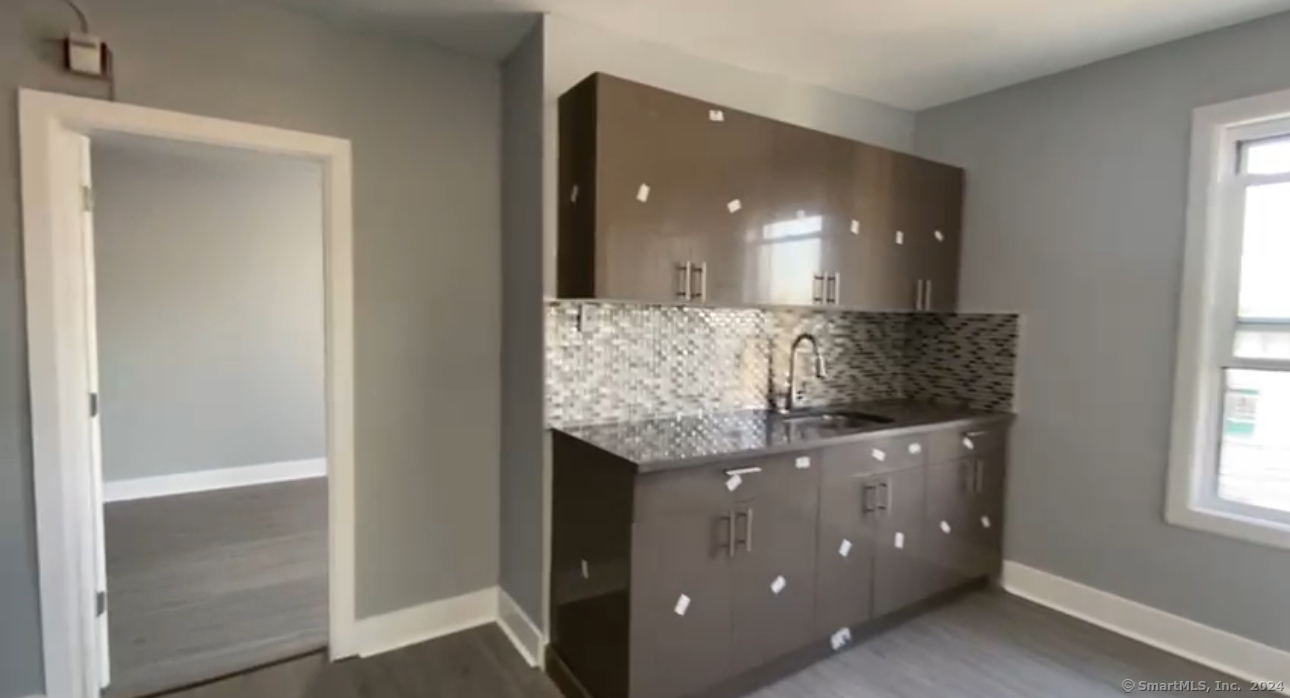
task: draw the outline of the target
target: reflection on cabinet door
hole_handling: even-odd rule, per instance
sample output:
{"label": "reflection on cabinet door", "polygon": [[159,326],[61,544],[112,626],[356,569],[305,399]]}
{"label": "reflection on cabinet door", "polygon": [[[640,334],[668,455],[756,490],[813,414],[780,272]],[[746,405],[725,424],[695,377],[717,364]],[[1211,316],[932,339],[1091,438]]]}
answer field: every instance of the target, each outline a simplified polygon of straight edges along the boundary
{"label": "reflection on cabinet door", "polygon": [[732,560],[731,591],[733,597],[732,650],[732,670],[736,672],[750,669],[805,645],[812,639],[812,612],[815,587],[815,556],[820,467],[814,463],[799,469],[791,457],[752,462],[746,465],[762,468],[761,472],[743,476],[745,483],[736,490],[735,519],[735,555]]}
{"label": "reflection on cabinet door", "polygon": [[910,232],[914,227],[917,210],[911,192],[915,190],[919,173],[913,165],[915,158],[876,147],[858,143],[852,150],[854,161],[853,194],[851,199],[857,233],[846,255],[849,280],[843,288],[844,304],[858,309],[884,311],[908,311],[916,308],[915,267],[915,250]]}
{"label": "reflection on cabinet door", "polygon": [[923,599],[927,594],[927,578],[934,572],[927,561],[924,545],[923,519],[927,468],[910,467],[885,474],[885,487],[880,488],[877,532],[876,536],[873,602],[873,616],[878,617],[909,606]]}
{"label": "reflection on cabinet door", "polygon": [[769,189],[766,194],[766,221],[749,241],[750,259],[756,259],[756,295],[749,301],[770,304],[815,305],[841,305],[841,287],[850,280],[844,271],[849,221],[852,216],[848,200],[852,186],[852,141],[784,123],[773,123],[772,153]]}
{"label": "reflection on cabinet door", "polygon": [[631,695],[643,698],[673,698],[688,695],[713,684],[729,674],[731,613],[730,572],[732,501],[717,472],[704,468],[640,477],[637,485],[631,573]]}

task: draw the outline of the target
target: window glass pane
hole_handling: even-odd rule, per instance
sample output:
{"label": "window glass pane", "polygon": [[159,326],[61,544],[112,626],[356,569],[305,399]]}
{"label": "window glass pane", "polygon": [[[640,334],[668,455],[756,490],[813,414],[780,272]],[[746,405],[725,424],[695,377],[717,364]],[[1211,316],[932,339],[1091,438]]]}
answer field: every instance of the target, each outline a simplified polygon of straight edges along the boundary
{"label": "window glass pane", "polygon": [[1287,263],[1290,258],[1290,182],[1249,187],[1246,191],[1246,203],[1243,233],[1239,303],[1239,313],[1242,318],[1263,318],[1290,319],[1290,270]]}
{"label": "window glass pane", "polygon": [[1221,499],[1290,512],[1290,427],[1290,372],[1238,370],[1226,370],[1226,384],[1223,408],[1217,490]]}
{"label": "window glass pane", "polygon": [[1244,142],[1242,146],[1241,160],[1243,172],[1250,174],[1274,174],[1290,172],[1290,138],[1281,138]]}
{"label": "window glass pane", "polygon": [[1238,328],[1235,339],[1234,352],[1236,356],[1243,358],[1290,360],[1290,326],[1284,330],[1274,329],[1254,329]]}

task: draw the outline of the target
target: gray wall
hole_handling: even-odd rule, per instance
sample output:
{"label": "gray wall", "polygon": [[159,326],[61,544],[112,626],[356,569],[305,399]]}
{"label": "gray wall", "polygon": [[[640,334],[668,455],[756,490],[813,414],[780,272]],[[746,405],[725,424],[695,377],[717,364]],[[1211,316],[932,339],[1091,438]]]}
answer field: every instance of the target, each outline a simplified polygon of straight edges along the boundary
{"label": "gray wall", "polygon": [[502,151],[503,155],[503,242],[502,427],[500,585],[539,628],[543,623],[543,389],[543,304],[542,299],[543,105],[544,33],[540,20],[502,65],[503,105]]}
{"label": "gray wall", "polygon": [[196,146],[180,149],[152,139],[94,139],[92,145],[99,357],[104,480],[110,481],[325,457],[322,172],[316,163]]}
{"label": "gray wall", "polygon": [[1165,524],[1163,517],[1188,172],[1190,117],[1194,107],[1290,88],[1290,13],[1170,44],[918,114],[917,152],[967,167],[967,209],[961,301],[965,310],[1016,310],[1023,313],[1016,423],[1009,480],[1006,552],[1009,559],[1289,651],[1290,615],[1286,582],[1290,577],[1290,553]]}
{"label": "gray wall", "polygon": [[[92,21],[114,47],[120,101],[345,137],[353,141],[355,225],[357,612],[366,617],[491,586],[497,581],[500,290],[500,74],[496,66],[415,43],[343,30],[255,4],[185,0],[118,0],[94,4]],[[16,86],[98,96],[107,94],[103,84],[60,75],[56,42],[74,21],[64,5],[43,0],[16,0],[0,5],[0,86],[7,101],[0,110],[0,591],[0,696],[23,696],[41,691],[19,211]]]}
{"label": "gray wall", "polygon": [[[560,95],[593,72],[604,72],[736,109],[902,151],[913,150],[914,116],[911,112],[772,75],[752,71],[699,58],[665,46],[622,35],[556,15],[546,18],[545,102],[547,111],[545,129],[547,201],[554,202],[557,174],[557,101]],[[552,205],[545,211],[546,267],[546,294],[555,295],[556,206]]]}

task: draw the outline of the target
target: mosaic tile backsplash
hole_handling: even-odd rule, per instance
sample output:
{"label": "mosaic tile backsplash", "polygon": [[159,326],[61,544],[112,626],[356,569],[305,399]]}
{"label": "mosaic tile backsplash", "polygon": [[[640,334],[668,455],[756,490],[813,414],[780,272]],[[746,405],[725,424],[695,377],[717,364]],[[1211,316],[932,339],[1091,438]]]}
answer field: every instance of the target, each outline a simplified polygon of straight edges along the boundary
{"label": "mosaic tile backsplash", "polygon": [[798,351],[798,375],[805,378],[806,405],[894,398],[909,398],[976,409],[1011,410],[1019,323],[1016,315],[976,314],[954,315],[850,312],[809,309],[720,308],[569,301],[554,301],[546,307],[546,418],[551,425],[597,424],[770,406],[770,395],[781,401],[786,388],[789,346],[796,335],[809,331],[818,337],[829,374],[823,381],[813,377],[809,346]]}

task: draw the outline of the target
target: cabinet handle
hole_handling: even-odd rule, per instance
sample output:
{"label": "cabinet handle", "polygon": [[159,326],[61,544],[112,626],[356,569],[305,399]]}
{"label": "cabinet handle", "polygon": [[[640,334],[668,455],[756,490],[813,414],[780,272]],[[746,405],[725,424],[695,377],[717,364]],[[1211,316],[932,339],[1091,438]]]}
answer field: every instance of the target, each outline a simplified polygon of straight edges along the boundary
{"label": "cabinet handle", "polygon": [[678,279],[677,297],[683,299],[687,300],[691,298],[691,272],[692,264],[688,262],[677,264],[676,270],[679,272]]}
{"label": "cabinet handle", "polygon": [[706,261],[698,264],[691,264],[691,274],[696,274],[698,279],[697,284],[692,284],[692,290],[691,299],[702,300],[706,299]]}
{"label": "cabinet handle", "polygon": [[985,474],[984,467],[984,462],[980,459],[974,459],[974,468],[973,489],[976,494],[982,494],[984,491],[984,479]]}
{"label": "cabinet handle", "polygon": [[883,495],[880,501],[876,506],[877,510],[886,511],[890,510],[891,500],[891,488],[889,480],[885,480],[876,487],[883,493]]}
{"label": "cabinet handle", "polygon": [[960,463],[959,472],[959,490],[962,492],[972,492],[975,486],[975,461],[966,460]]}
{"label": "cabinet handle", "polygon": [[840,272],[834,272],[826,276],[825,297],[825,303],[833,305],[839,304],[840,292]]}
{"label": "cabinet handle", "polygon": [[969,431],[964,433],[964,436],[971,438],[981,437],[987,435],[989,432],[986,430],[978,430],[976,431]]}
{"label": "cabinet handle", "polygon": [[720,520],[725,523],[727,529],[726,546],[726,550],[728,557],[734,558],[736,551],[735,545],[736,535],[736,531],[735,516],[732,511],[730,514],[720,517]]}
{"label": "cabinet handle", "polygon": [[931,311],[933,304],[933,284],[932,280],[926,280],[925,285],[925,295],[924,310]]}
{"label": "cabinet handle", "polygon": [[875,485],[869,484],[863,484],[861,491],[861,514],[867,514],[873,512],[876,508],[871,499],[870,494],[876,493],[877,489]]}
{"label": "cabinet handle", "polygon": [[740,476],[744,475],[760,473],[764,470],[759,466],[751,466],[749,467],[738,468],[726,470],[724,472],[727,477],[738,475]]}
{"label": "cabinet handle", "polygon": [[916,303],[915,310],[921,311],[923,308],[923,280],[919,279],[916,283]]}
{"label": "cabinet handle", "polygon": [[753,508],[749,507],[746,511],[742,512],[736,514],[736,519],[741,516],[744,517],[745,525],[743,541],[744,551],[747,553],[751,553],[753,549],[752,545],[753,537]]}
{"label": "cabinet handle", "polygon": [[820,303],[824,302],[824,289],[826,281],[824,275],[820,274],[816,274],[813,278],[812,287],[812,299],[813,303]]}

